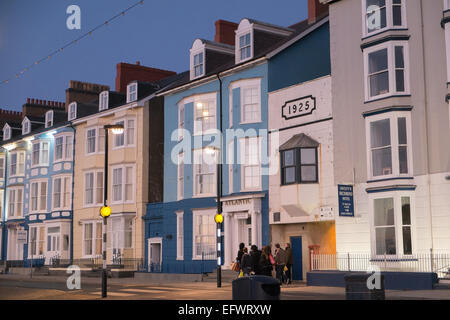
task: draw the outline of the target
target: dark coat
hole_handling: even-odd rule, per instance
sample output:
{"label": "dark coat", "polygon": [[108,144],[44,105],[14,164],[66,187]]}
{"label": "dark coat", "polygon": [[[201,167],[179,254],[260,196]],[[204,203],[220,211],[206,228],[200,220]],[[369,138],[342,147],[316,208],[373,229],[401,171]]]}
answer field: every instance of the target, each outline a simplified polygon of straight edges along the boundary
{"label": "dark coat", "polygon": [[292,250],[290,247],[287,247],[285,251],[286,253],[286,263],[290,265],[294,264],[293,263],[293,259]]}
{"label": "dark coat", "polygon": [[243,255],[243,251],[241,250],[239,250],[237,256],[236,261],[240,264],[241,264],[241,260]]}
{"label": "dark coat", "polygon": [[272,265],[269,258],[266,258],[262,253],[259,262],[260,274],[263,275],[270,276],[271,278],[272,274],[273,267]]}
{"label": "dark coat", "polygon": [[260,270],[260,263],[261,251],[258,250],[254,251],[253,250],[250,252],[251,260],[251,267],[253,272],[258,275],[261,271]]}
{"label": "dark coat", "polygon": [[242,257],[241,262],[241,266],[240,264],[241,269],[247,271],[247,270],[250,271],[252,266],[251,256],[247,253],[248,254],[243,254]]}

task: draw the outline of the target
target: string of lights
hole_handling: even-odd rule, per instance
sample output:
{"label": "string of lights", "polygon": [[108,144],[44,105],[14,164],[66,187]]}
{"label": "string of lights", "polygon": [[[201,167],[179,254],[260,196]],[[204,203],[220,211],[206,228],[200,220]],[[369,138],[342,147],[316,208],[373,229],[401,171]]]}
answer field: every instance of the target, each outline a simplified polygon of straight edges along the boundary
{"label": "string of lights", "polygon": [[145,0],[140,0],[134,4],[107,20],[104,23],[100,24],[89,31],[85,33],[76,39],[67,43],[58,49],[53,51],[44,57],[27,66],[17,73],[8,79],[0,81],[0,86],[9,83],[12,79],[17,79],[34,67],[49,59],[58,53],[62,53],[65,49],[78,43],[78,42],[86,37],[90,36],[99,29],[103,27],[107,26],[114,20],[122,16],[125,16],[126,13],[134,8],[139,5],[143,5]]}

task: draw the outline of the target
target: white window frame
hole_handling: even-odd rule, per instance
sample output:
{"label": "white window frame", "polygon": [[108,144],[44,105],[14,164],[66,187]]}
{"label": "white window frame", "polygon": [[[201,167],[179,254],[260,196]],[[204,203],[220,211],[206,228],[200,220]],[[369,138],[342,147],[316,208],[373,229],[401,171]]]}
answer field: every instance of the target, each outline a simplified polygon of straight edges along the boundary
{"label": "white window frame", "polygon": [[[212,252],[215,252],[217,247],[217,236],[215,224],[214,219],[214,217],[216,213],[216,209],[212,208],[208,209],[192,210],[192,223],[193,229],[192,234],[193,238],[192,255],[192,260],[202,260],[202,255],[196,255],[196,238],[197,234],[196,225],[196,220],[198,216],[205,215],[207,216],[207,221],[211,223],[213,226],[213,233],[210,235],[205,235],[208,237],[212,237],[214,240],[214,244],[212,248]],[[215,260],[217,256],[214,256],[214,258],[209,260]],[[209,254],[206,259],[210,258]]]}
{"label": "white window frame", "polygon": [[[13,177],[24,176],[25,174],[26,151],[14,151],[10,153],[9,164],[8,162],[9,172],[9,177]],[[12,169],[12,165],[13,163],[12,160],[12,156],[16,154],[16,164],[15,162],[16,167],[16,171],[13,175]],[[22,163],[20,162],[21,156],[22,154],[22,158],[23,162]]]}
{"label": "white window frame", "polygon": [[[65,133],[61,133],[54,136],[54,147],[53,156],[54,154],[53,162],[55,163],[63,161],[71,161],[73,158],[73,149],[74,135],[73,133],[63,132]],[[56,146],[56,140],[60,138],[62,138],[63,141],[62,146],[62,154],[61,158],[57,158]],[[69,145],[68,141],[72,141]]]}
{"label": "white window frame", "polygon": [[48,128],[53,126],[54,121],[54,114],[53,110],[49,110],[51,111],[47,111],[45,115],[45,128]]}
{"label": "white window frame", "polygon": [[[90,258],[101,257],[103,249],[103,241],[102,244],[101,251],[99,254],[95,254],[96,242],[97,239],[102,239],[103,229],[102,220],[88,220],[86,221],[82,221],[82,257],[85,258]],[[87,254],[85,248],[86,235],[85,232],[85,225],[87,225],[88,224],[92,224],[92,245],[91,243],[92,254]],[[98,224],[102,225],[102,233],[99,237],[97,234],[97,224]]]}
{"label": "white window frame", "polygon": [[362,18],[363,38],[369,37],[378,34],[387,30],[404,29],[408,28],[407,27],[406,4],[406,0],[402,0],[401,7],[402,5],[402,26],[393,26],[393,0],[385,0],[386,8],[386,27],[379,29],[375,31],[369,32],[368,33],[366,20],[367,12],[367,0],[362,0]]}
{"label": "white window frame", "polygon": [[[38,179],[34,180],[31,180],[29,184],[29,212],[34,214],[35,213],[46,213],[48,208],[48,203],[49,195],[48,197],[49,184],[49,180],[47,179]],[[32,192],[34,183],[35,184],[37,184],[37,200],[36,204],[37,208],[38,209],[34,210],[32,205],[33,201],[33,196]],[[45,208],[41,209],[42,203],[42,195],[45,195]],[[42,188],[42,184],[45,183],[45,191],[43,194]]]}
{"label": "white window frame", "polygon": [[[412,153],[413,155],[412,145],[413,147],[412,139],[411,116],[411,111],[392,111],[394,112],[383,113],[366,117],[366,143],[367,171],[368,180],[381,180],[399,177],[413,177],[413,160]],[[370,124],[376,121],[383,120],[385,119],[389,119],[390,125],[390,141],[392,165],[392,170],[391,174],[376,176],[373,175],[372,152],[371,147],[371,137]],[[398,118],[406,118],[407,148],[407,159],[408,173],[400,174],[400,167],[398,149],[399,149],[398,130]]]}
{"label": "white window frame", "polygon": [[[201,77],[205,75],[206,69],[206,54],[205,45],[201,39],[196,39],[193,44],[190,50],[190,80],[193,80]],[[200,74],[196,76],[195,73],[195,67],[194,63],[195,59],[195,55],[196,56],[200,54],[203,54],[202,71],[204,71]],[[200,64],[196,65],[199,66]]]}
{"label": "white window frame", "polygon": [[109,91],[104,91],[99,94],[99,111],[107,110],[109,107]]}
{"label": "white window frame", "polygon": [[68,121],[71,121],[76,119],[77,117],[77,102],[73,102],[69,104],[68,109]]}
{"label": "white window frame", "polygon": [[182,140],[184,138],[185,120],[185,105],[182,103],[181,102],[178,106],[178,141]]}
{"label": "white window frame", "polygon": [[6,123],[4,127],[3,128],[3,141],[5,141],[11,139],[11,131],[12,131],[10,126]]}
{"label": "white window frame", "polygon": [[[118,123],[123,122],[124,129],[122,134],[117,134],[113,136],[113,145],[112,149],[114,150],[129,147],[135,147],[136,143],[136,129],[137,118],[133,117],[126,117],[121,119],[115,120],[114,124],[120,124]],[[129,125],[129,121],[133,121],[134,123],[133,129],[133,133],[134,134],[130,135],[129,130],[130,129]],[[124,143],[121,145],[117,145],[117,139],[122,136],[123,138]],[[130,137],[132,138],[132,143],[129,143]]]}
{"label": "white window frame", "polygon": [[[7,211],[8,209],[7,219],[16,219],[23,218],[24,216],[24,210],[23,206],[24,196],[24,188],[22,187],[8,187],[7,192],[8,200]],[[12,214],[10,210],[11,206],[10,200],[11,192],[14,191],[14,211]],[[21,200],[17,197],[19,189],[21,191],[22,195]],[[17,209],[19,206],[17,205],[20,205],[20,209],[21,215],[17,214]]]}
{"label": "white window frame", "polygon": [[[193,167],[193,196],[194,198],[203,197],[207,197],[216,196],[217,194],[216,190],[215,190],[214,186],[216,186],[216,182],[217,178],[216,179],[217,171],[217,165],[215,164],[213,165],[214,169],[213,172],[208,173],[213,176],[212,189],[212,191],[208,193],[199,193],[198,191],[199,187],[197,184],[197,175],[196,170],[198,165],[199,165],[196,161],[197,156],[196,155],[197,153],[202,152],[202,160],[203,158],[203,153],[206,153],[208,148],[203,148],[201,149],[194,149],[193,152],[193,156],[194,154],[192,169]],[[217,154],[218,156],[217,150],[213,150],[216,157],[216,162],[217,160]],[[202,164],[203,166],[203,161]]]}
{"label": "white window frame", "polygon": [[[111,177],[110,194],[109,196],[111,200],[111,204],[119,204],[134,203],[135,199],[136,185],[136,174],[135,170],[136,166],[135,164],[123,164],[119,165],[115,165],[110,167]],[[117,201],[114,197],[114,171],[117,169],[122,169],[121,180],[121,199]],[[127,200],[125,199],[126,193],[126,188],[127,184],[126,175],[127,168],[131,168],[132,177],[131,178],[131,199]]]}
{"label": "white window frame", "polygon": [[[107,234],[108,232],[107,240],[107,249],[114,250],[112,249],[117,249],[121,251],[124,249],[130,249],[134,248],[135,224],[135,216],[133,212],[128,214],[117,214],[111,217],[110,221],[107,226]],[[130,246],[126,246],[126,233],[131,231],[131,241]],[[131,222],[131,230],[127,229],[127,220]],[[119,246],[115,247],[115,239],[118,243]]]}
{"label": "white window frame", "polygon": [[[35,224],[29,225],[28,240],[28,259],[36,259],[46,254],[46,231],[45,224],[41,223],[37,224]],[[36,229],[36,240],[33,244],[32,242],[32,229]],[[39,252],[39,246],[42,241],[43,248],[42,253]],[[36,254],[31,254],[32,250],[32,246],[34,246],[36,251]],[[44,234],[43,239],[44,240],[41,240],[41,234],[42,230]]]}
{"label": "white window frame", "polygon": [[[258,191],[262,190],[262,186],[261,163],[261,137],[247,137],[239,139],[240,157],[241,185],[241,192],[252,191]],[[255,167],[259,165],[259,174],[256,176],[259,176],[259,185],[257,186],[246,188],[245,185],[245,169],[248,167]],[[257,144],[257,151],[258,163],[247,163],[246,158],[246,146],[248,146],[247,141],[249,141],[250,145],[256,142]]]}
{"label": "white window frame", "polygon": [[[365,101],[367,102],[397,95],[410,95],[410,75],[409,52],[409,46],[407,41],[388,41],[375,46],[370,47],[363,50],[364,60],[364,70],[365,92]],[[369,67],[369,54],[370,54],[387,48],[389,83],[389,92],[371,97],[370,94]],[[399,46],[403,46],[404,74],[404,87],[405,91],[397,91],[396,86],[395,47]]]}
{"label": "white window frame", "polygon": [[176,260],[184,260],[184,211],[178,211],[174,213],[176,213],[177,225],[177,256]]}
{"label": "white window frame", "polygon": [[450,0],[444,0],[444,11],[450,10]]}
{"label": "white window frame", "polygon": [[[205,75],[205,51],[204,49],[193,53],[192,58],[192,69],[193,79],[199,78]],[[197,56],[201,56],[202,60],[200,63],[196,64],[195,65],[195,60]],[[196,69],[197,67],[201,67],[201,70],[202,72],[198,74],[196,74]]]}
{"label": "white window frame", "polygon": [[[203,135],[217,131],[217,92],[212,92],[214,93],[205,94],[194,97],[193,113],[194,131],[194,136],[199,135]],[[206,117],[202,106],[205,102],[214,104],[214,124],[213,128],[211,128],[204,130],[203,127],[203,121],[201,127],[201,131],[199,128],[199,121],[197,121],[197,114],[198,110],[202,109],[203,115],[199,118],[209,117],[209,113]]]}
{"label": "white window frame", "polygon": [[[416,224],[415,213],[415,191],[393,191],[391,192],[382,192],[369,194],[369,207],[370,229],[371,246],[372,258],[380,259],[384,259],[384,254],[376,254],[376,247],[375,220],[374,204],[376,199],[382,199],[393,198],[394,212],[395,239],[396,243],[396,255],[390,255],[386,254],[387,257],[409,257],[417,252],[416,230],[415,229]],[[402,222],[401,199],[403,197],[408,197],[410,200],[411,239],[412,247],[412,254],[403,255],[403,237],[398,236],[402,234],[402,229],[403,225]]]}
{"label": "white window frame", "polygon": [[[5,168],[6,161],[6,157],[3,153],[1,156],[0,154],[0,181],[3,181],[5,179],[6,167]],[[0,201],[1,203],[1,199]]]}
{"label": "white window frame", "polygon": [[[72,206],[72,175],[58,175],[53,177],[52,184],[52,209],[53,211],[62,210],[70,210]],[[55,191],[56,184],[56,180],[60,180],[60,189],[61,187],[59,194],[60,199],[59,200],[60,204],[59,206],[55,206],[55,202],[56,196]],[[66,195],[69,195],[68,200],[68,201],[65,206],[63,205]],[[67,186],[65,182],[65,181],[68,181]]]}
{"label": "white window frame", "polygon": [[31,129],[31,122],[26,116],[22,122],[22,135],[25,135],[30,133]]}
{"label": "white window frame", "polygon": [[182,152],[178,154],[177,174],[177,199],[180,200],[184,198],[184,183],[185,185],[184,174],[185,169],[184,160],[184,152]]}
{"label": "white window frame", "polygon": [[[50,140],[44,139],[40,139],[42,140],[37,140],[32,142],[31,151],[31,166],[32,168],[39,167],[44,167],[49,166],[50,160]],[[38,163],[34,163],[35,159],[34,152],[34,147],[35,145],[39,145],[39,159]],[[48,148],[46,152],[47,152],[47,161],[45,162],[43,161],[44,155],[44,150],[42,145],[47,144]]]}
{"label": "white window frame", "polygon": [[[104,170],[102,169],[95,169],[97,170],[92,170],[84,171],[83,174],[83,207],[85,208],[102,206],[104,202]],[[87,203],[86,190],[87,185],[86,176],[88,174],[93,174],[92,198],[92,203]],[[98,174],[102,174],[102,186],[103,187],[99,188],[97,181],[98,182]],[[96,201],[99,200],[97,196],[98,189],[101,189],[101,201]]]}
{"label": "white window frame", "polygon": [[[244,124],[257,123],[261,122],[261,80],[259,79],[251,79],[253,80],[248,80],[240,84],[240,107],[241,111],[240,124]],[[257,93],[258,115],[257,119],[251,121],[245,120],[244,119],[245,112],[244,108],[245,104],[245,99],[244,92],[249,89],[256,89]]]}
{"label": "white window frame", "polygon": [[[253,24],[250,24],[247,19],[246,19],[240,22],[237,31],[236,29],[235,44],[235,62],[236,64],[241,63],[245,61],[251,60],[254,56],[254,31]],[[240,48],[241,50],[240,43],[240,37],[243,36],[248,35],[246,34],[250,34],[250,56],[245,58],[246,59],[241,59]]]}
{"label": "white window frame", "polygon": [[137,101],[138,97],[138,86],[137,82],[134,82],[127,85],[127,103]]}
{"label": "white window frame", "polygon": [[[86,143],[85,148],[85,154],[88,156],[92,155],[103,154],[104,152],[104,148],[105,138],[104,133],[105,135],[105,130],[101,127],[87,127],[85,130]],[[88,134],[91,130],[95,130],[95,147],[93,152],[89,152],[89,147]],[[101,133],[102,135],[99,134]]]}

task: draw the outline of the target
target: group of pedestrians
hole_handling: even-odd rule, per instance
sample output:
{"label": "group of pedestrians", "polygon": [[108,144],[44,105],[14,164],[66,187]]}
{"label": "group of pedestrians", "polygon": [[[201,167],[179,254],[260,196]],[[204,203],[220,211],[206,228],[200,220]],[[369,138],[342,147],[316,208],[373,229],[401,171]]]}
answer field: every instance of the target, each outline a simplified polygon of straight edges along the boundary
{"label": "group of pedestrians", "polygon": [[279,243],[275,244],[275,248],[274,255],[272,255],[272,251],[270,246],[265,246],[259,251],[256,245],[252,245],[249,252],[244,243],[240,243],[235,264],[235,271],[238,271],[239,275],[245,276],[254,275],[261,275],[273,277],[274,276],[283,284],[288,284],[292,283],[292,266],[293,262],[292,251],[289,243],[286,244],[284,250]]}

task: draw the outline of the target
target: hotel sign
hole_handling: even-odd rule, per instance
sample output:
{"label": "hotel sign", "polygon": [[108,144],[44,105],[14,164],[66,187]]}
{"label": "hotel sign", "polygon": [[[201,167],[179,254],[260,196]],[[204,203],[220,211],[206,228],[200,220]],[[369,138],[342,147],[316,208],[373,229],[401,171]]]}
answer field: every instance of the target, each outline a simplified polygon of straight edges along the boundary
{"label": "hotel sign", "polygon": [[316,98],[311,95],[303,97],[293,100],[287,101],[282,107],[282,117],[287,120],[298,117],[309,115],[316,109]]}
{"label": "hotel sign", "polygon": [[353,186],[351,185],[338,185],[338,189],[339,211],[339,216],[355,217],[354,216],[354,207],[353,190]]}

